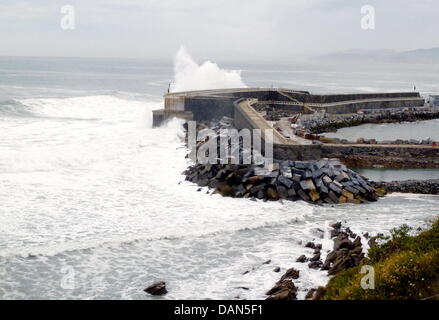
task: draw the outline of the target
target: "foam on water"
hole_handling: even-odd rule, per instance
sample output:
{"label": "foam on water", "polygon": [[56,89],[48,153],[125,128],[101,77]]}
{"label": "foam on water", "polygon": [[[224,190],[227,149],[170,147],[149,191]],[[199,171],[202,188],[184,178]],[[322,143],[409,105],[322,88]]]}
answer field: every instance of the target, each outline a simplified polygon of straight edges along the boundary
{"label": "foam on water", "polygon": [[[316,238],[329,250],[332,243],[328,238],[319,240],[318,228],[327,230],[329,223],[345,219],[354,231],[383,232],[404,222],[421,225],[434,214],[431,209],[438,205],[438,198],[422,196],[410,197],[400,195],[388,197],[375,204],[356,206],[315,207],[303,202],[265,202],[226,198],[197,191],[198,187],[186,182],[181,174],[187,165],[182,140],[181,122],[174,120],[163,127],[152,129],[150,123],[151,110],[161,106],[155,101],[145,102],[102,96],[62,99],[27,99],[19,102],[39,117],[13,117],[2,121],[2,134],[0,138],[0,183],[2,187],[0,214],[0,297],[5,298],[149,298],[141,290],[154,280],[165,279],[171,292],[164,298],[263,298],[264,294],[281,275],[272,271],[275,265],[285,269],[294,266],[302,272],[296,284],[300,288],[299,297],[303,297],[309,287],[327,282],[325,273],[308,269],[306,265],[294,262],[300,254],[312,254],[300,244]],[[64,280],[73,274],[74,284],[66,287]],[[273,261],[269,264],[262,263],[269,259]]]}

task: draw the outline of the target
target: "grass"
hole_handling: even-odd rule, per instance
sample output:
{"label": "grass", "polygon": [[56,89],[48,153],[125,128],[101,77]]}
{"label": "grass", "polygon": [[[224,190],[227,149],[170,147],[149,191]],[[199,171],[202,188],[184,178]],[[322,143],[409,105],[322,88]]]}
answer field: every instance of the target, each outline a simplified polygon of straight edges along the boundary
{"label": "grass", "polygon": [[369,249],[368,258],[364,260],[363,265],[373,265],[375,278],[374,289],[362,289],[361,280],[365,275],[360,272],[361,266],[349,269],[334,276],[328,283],[326,287],[321,289],[324,293],[321,299],[330,300],[353,300],[424,299],[439,299],[439,218],[432,225],[430,229],[415,236],[409,235],[411,228],[405,225],[391,231],[390,237],[386,238],[384,243],[376,247]]}

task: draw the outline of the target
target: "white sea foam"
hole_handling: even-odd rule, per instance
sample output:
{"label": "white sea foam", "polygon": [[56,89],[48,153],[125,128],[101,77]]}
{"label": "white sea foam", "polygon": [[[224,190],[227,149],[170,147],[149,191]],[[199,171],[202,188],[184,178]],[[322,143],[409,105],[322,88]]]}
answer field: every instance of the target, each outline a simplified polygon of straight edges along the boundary
{"label": "white sea foam", "polygon": [[176,55],[174,65],[174,81],[171,88],[173,92],[187,91],[192,90],[214,89],[229,88],[241,88],[246,87],[241,77],[241,71],[237,70],[228,70],[220,68],[215,62],[207,61],[201,64],[197,64],[184,47],[181,47]]}

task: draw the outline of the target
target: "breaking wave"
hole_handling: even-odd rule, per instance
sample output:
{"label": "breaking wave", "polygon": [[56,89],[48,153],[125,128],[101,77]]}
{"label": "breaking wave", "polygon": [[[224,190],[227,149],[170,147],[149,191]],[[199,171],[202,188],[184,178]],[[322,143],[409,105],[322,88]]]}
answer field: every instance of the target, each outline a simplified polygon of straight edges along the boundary
{"label": "breaking wave", "polygon": [[174,63],[174,81],[171,88],[173,92],[209,89],[236,88],[245,88],[246,86],[241,77],[241,70],[228,70],[220,68],[215,62],[207,61],[201,64],[197,64],[184,47],[181,47],[176,55]]}

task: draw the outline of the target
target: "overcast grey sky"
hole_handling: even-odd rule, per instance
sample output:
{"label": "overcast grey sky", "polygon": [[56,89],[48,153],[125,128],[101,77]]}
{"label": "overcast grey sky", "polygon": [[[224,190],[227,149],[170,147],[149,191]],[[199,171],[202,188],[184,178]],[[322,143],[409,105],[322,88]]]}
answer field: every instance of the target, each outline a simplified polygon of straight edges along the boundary
{"label": "overcast grey sky", "polygon": [[[0,0],[0,55],[41,56],[85,56],[108,57],[165,58],[172,57],[182,44],[196,57],[217,59],[286,59],[299,55],[319,54],[350,49],[382,49],[406,50],[439,46],[439,0],[433,0],[226,0],[220,1],[200,0],[8,0]],[[363,5],[374,5],[376,12],[376,30],[363,30],[360,25],[362,15],[360,10]],[[60,26],[62,15],[60,11],[63,5],[71,5],[75,8],[76,30],[62,30]]]}

